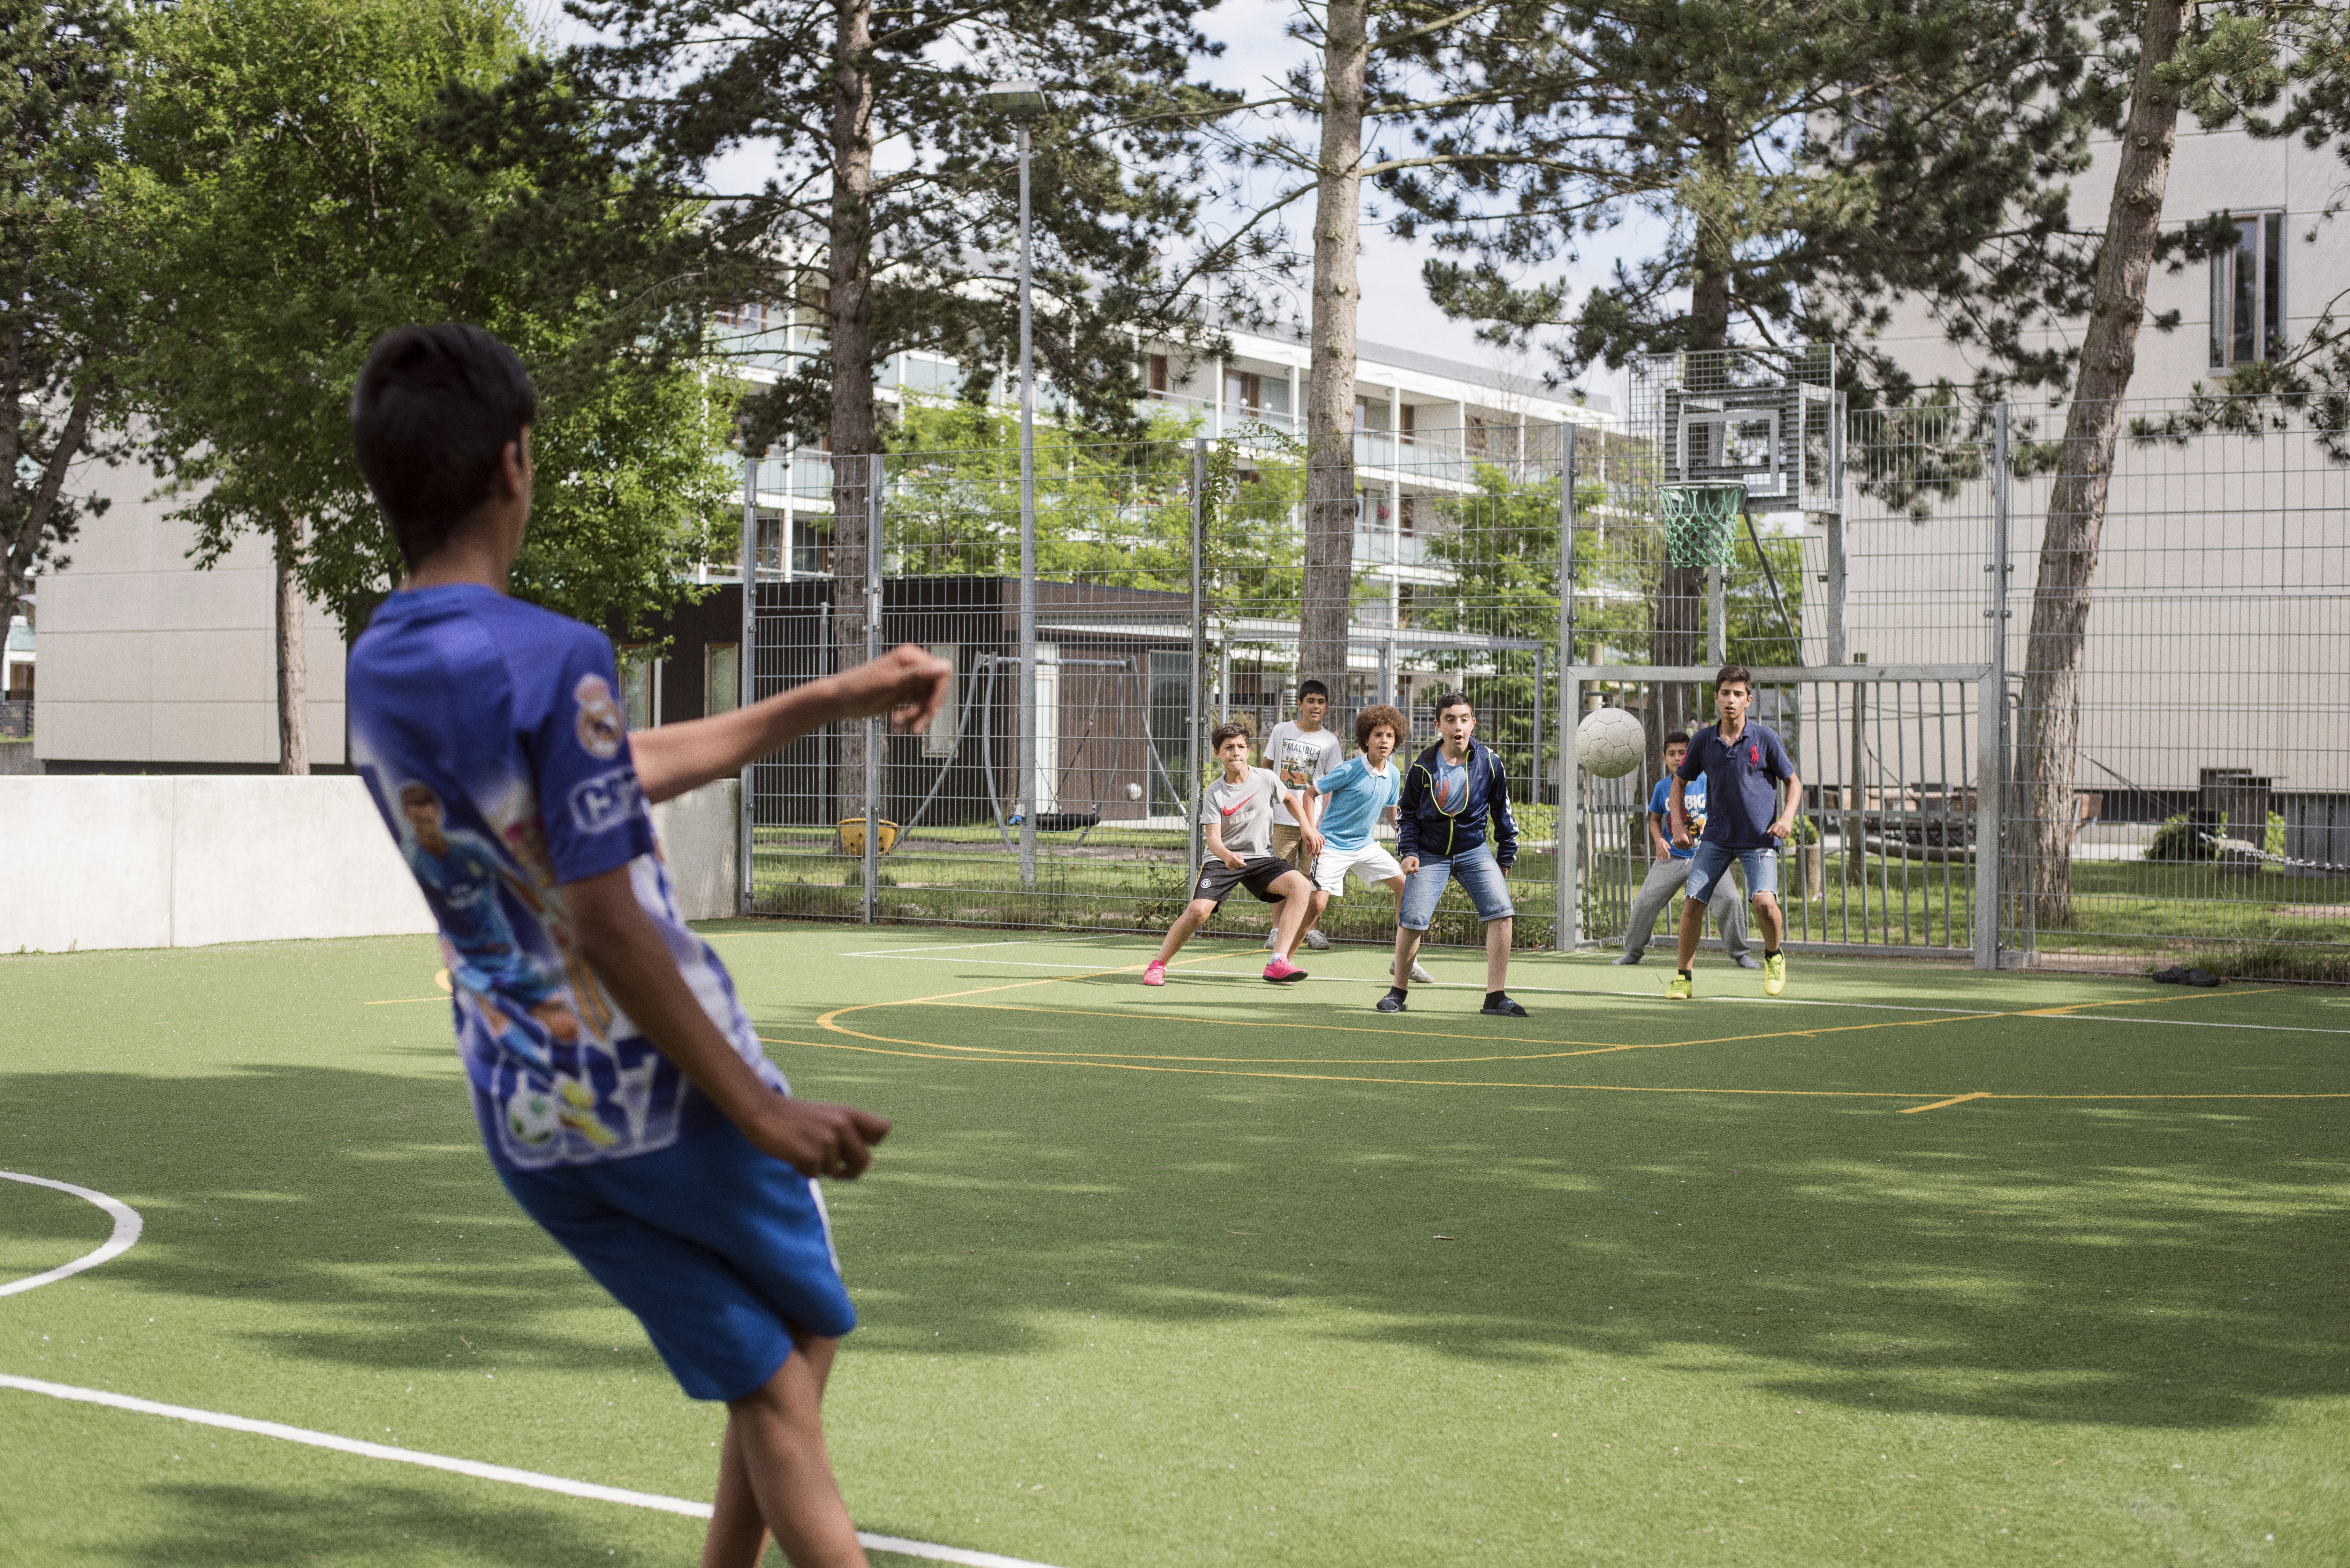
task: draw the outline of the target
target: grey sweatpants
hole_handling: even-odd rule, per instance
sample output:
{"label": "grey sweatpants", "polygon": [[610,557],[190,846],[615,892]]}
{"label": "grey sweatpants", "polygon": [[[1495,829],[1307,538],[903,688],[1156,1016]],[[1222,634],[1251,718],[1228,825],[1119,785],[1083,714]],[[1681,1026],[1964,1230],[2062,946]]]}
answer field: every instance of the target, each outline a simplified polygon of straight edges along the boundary
{"label": "grey sweatpants", "polygon": [[[1651,862],[1641,887],[1633,899],[1625,947],[1627,954],[1642,954],[1650,939],[1658,916],[1682,888],[1692,863],[1690,859],[1672,858]],[[1739,897],[1731,877],[1726,874],[1719,882],[1707,909],[1723,940],[1728,954],[1734,959],[1751,952],[1744,900]]]}

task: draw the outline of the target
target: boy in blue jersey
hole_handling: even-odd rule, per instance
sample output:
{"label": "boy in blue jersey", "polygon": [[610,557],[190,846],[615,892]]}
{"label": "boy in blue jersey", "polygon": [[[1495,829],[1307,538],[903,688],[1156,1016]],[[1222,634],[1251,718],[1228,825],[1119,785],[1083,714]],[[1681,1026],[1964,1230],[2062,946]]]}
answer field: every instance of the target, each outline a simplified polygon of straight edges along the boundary
{"label": "boy in blue jersey", "polygon": [[[1785,989],[1786,964],[1781,947],[1784,923],[1775,898],[1779,847],[1790,834],[1802,799],[1801,783],[1783,744],[1773,730],[1746,717],[1752,693],[1752,676],[1743,666],[1724,665],[1715,677],[1718,723],[1700,729],[1673,776],[1669,805],[1675,847],[1693,848],[1679,931],[1678,972],[1667,993],[1676,1000],[1692,996],[1692,968],[1708,901],[1734,860],[1742,871],[1764,941],[1764,992],[1775,996]],[[1707,785],[1707,812],[1701,841],[1691,834],[1687,797],[1689,785],[1702,776]]]}
{"label": "boy in blue jersey", "polygon": [[[1406,1011],[1414,958],[1448,880],[1458,878],[1485,927],[1487,992],[1482,1013],[1523,1019],[1527,1012],[1505,992],[1506,979],[1513,927],[1513,908],[1505,881],[1517,847],[1505,774],[1495,753],[1474,741],[1474,709],[1468,696],[1455,691],[1439,696],[1435,704],[1440,740],[1419,755],[1407,772],[1398,815],[1399,856],[1408,882],[1401,899],[1391,989],[1375,1006],[1385,1013]],[[1488,848],[1485,833],[1489,815],[1495,842]]]}
{"label": "boy in blue jersey", "polygon": [[[1391,760],[1406,727],[1401,712],[1389,704],[1374,704],[1358,711],[1354,726],[1358,754],[1311,781],[1308,786],[1324,798],[1313,822],[1305,829],[1306,857],[1315,869],[1309,931],[1332,899],[1342,897],[1348,874],[1365,883],[1383,886],[1400,900],[1407,881],[1396,858],[1375,840],[1375,827],[1382,821],[1393,823],[1401,791],[1401,774]],[[1432,984],[1432,976],[1415,963],[1408,971],[1413,981]]]}
{"label": "boy in blue jersey", "polygon": [[[1653,934],[1657,917],[1684,888],[1694,849],[1676,846],[1670,840],[1669,799],[1671,778],[1689,752],[1689,735],[1677,730],[1667,736],[1663,751],[1666,777],[1658,780],[1650,797],[1646,824],[1653,859],[1633,899],[1623,951],[1613,961],[1618,965],[1638,964]],[[1759,969],[1762,962],[1751,954],[1743,908],[1728,878],[1718,879],[1708,907],[1731,956],[1741,968]],[[1702,778],[1686,784],[1683,802],[1692,830],[1701,835],[1706,818],[1706,786]]]}
{"label": "boy in blue jersey", "polygon": [[886,712],[909,730],[926,726],[942,701],[951,667],[913,647],[721,716],[628,734],[610,644],[591,628],[505,597],[530,514],[535,391],[512,350],[475,327],[437,327],[392,331],[375,345],[354,393],[351,425],[359,460],[407,571],[352,649],[346,676],[353,760],[436,915],[473,1104],[494,1168],[515,1199],[638,1318],[688,1395],[728,1405],[705,1568],[755,1564],[771,1533],[797,1568],[855,1568],[866,1562],[825,1455],[819,1401],[839,1338],[855,1324],[814,1178],[858,1176],[890,1124],[864,1111],[797,1100],[764,1054],[722,963],[679,917],[647,810],[834,721]]}

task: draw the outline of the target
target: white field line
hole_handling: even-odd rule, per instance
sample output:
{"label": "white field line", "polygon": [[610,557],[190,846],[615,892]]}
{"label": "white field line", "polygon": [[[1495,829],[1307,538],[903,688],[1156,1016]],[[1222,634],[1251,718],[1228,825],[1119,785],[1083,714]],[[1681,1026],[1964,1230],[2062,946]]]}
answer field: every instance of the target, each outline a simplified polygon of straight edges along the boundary
{"label": "white field line", "polygon": [[103,1210],[112,1218],[113,1227],[109,1240],[93,1251],[51,1271],[0,1284],[0,1297],[28,1291],[54,1282],[109,1261],[125,1251],[139,1239],[143,1228],[142,1217],[134,1210],[108,1195],[71,1183],[9,1171],[0,1171],[0,1179],[62,1191],[81,1199]]}
{"label": "white field line", "polygon": [[[711,1504],[356,1439],[283,1424],[157,1402],[111,1392],[0,1374],[0,1387],[300,1444],[359,1457],[407,1464],[591,1501],[609,1502],[707,1521],[712,1514]],[[1048,1568],[1044,1564],[1002,1555],[861,1532],[858,1540],[869,1549],[979,1568]]]}

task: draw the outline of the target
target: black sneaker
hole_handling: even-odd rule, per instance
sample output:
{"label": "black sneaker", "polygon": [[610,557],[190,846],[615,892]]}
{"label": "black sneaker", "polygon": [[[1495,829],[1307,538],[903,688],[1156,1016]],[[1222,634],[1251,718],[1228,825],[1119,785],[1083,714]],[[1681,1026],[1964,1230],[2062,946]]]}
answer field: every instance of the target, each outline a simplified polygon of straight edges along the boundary
{"label": "black sneaker", "polygon": [[1482,1015],[1515,1018],[1524,1018],[1529,1016],[1525,1009],[1513,1000],[1506,997],[1488,1002],[1480,1010]]}
{"label": "black sneaker", "polygon": [[2193,987],[2203,988],[2217,987],[2222,983],[2221,978],[2201,969],[2194,969],[2188,971],[2184,982]]}
{"label": "black sneaker", "polygon": [[2190,971],[2180,966],[2173,965],[2155,972],[2150,976],[2154,982],[2168,984],[2184,983],[2189,980]]}
{"label": "black sneaker", "polygon": [[1381,997],[1375,1005],[1377,1011],[1386,1013],[1402,1012],[1408,1010],[1406,999],[1391,992]]}

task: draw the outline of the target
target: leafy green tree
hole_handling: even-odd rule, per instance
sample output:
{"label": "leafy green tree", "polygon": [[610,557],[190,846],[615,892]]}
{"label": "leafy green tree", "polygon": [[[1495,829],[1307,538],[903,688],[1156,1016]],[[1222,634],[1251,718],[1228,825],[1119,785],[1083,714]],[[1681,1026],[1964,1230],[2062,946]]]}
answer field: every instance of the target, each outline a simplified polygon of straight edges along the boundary
{"label": "leafy green tree", "polygon": [[130,386],[145,449],[197,530],[199,564],[212,565],[247,533],[270,539],[277,566],[281,770],[307,772],[300,630],[305,598],[324,602],[349,632],[400,569],[353,460],[348,431],[348,391],[374,338],[411,321],[467,319],[498,333],[520,352],[542,384],[536,525],[516,588],[590,622],[638,623],[674,601],[683,568],[709,553],[733,481],[716,459],[730,389],[708,380],[692,359],[697,317],[658,298],[659,265],[691,214],[657,169],[629,165],[597,138],[594,116],[556,71],[529,57],[518,8],[494,0],[192,0],[145,15],[127,113],[118,192],[149,237]]}
{"label": "leafy green tree", "polygon": [[5,100],[8,134],[0,148],[0,636],[37,573],[67,564],[59,551],[74,538],[83,518],[103,512],[104,500],[77,493],[76,467],[116,451],[107,436],[117,405],[113,373],[122,301],[113,293],[117,215],[100,193],[102,172],[112,155],[107,135],[121,103],[128,15],[114,0],[0,0],[0,100]]}

